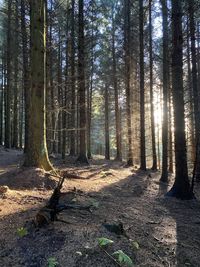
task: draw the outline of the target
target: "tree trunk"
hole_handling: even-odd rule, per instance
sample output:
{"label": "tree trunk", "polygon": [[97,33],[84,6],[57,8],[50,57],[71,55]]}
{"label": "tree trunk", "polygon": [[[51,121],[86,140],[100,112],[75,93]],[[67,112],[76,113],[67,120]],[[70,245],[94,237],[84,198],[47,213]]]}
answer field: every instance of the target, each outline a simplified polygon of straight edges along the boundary
{"label": "tree trunk", "polygon": [[133,163],[133,159],[132,142],[132,131],[131,120],[132,116],[131,111],[131,102],[130,93],[131,95],[130,88],[130,62],[131,59],[130,54],[130,2],[129,0],[125,0],[124,24],[124,31],[125,59],[125,81],[126,99],[126,103],[127,123],[127,134],[128,146],[127,165],[132,167]]}
{"label": "tree trunk", "polygon": [[71,48],[71,55],[70,59],[71,73],[71,111],[70,126],[71,130],[70,135],[70,156],[74,156],[75,154],[75,126],[76,128],[75,119],[75,115],[76,111],[75,106],[76,99],[75,92],[75,35],[74,22],[75,24],[74,15],[74,10],[75,0],[72,0],[71,15],[71,40],[70,44]]}
{"label": "tree trunk", "polygon": [[85,63],[84,52],[85,54],[84,48],[85,50],[84,41],[84,17],[83,0],[79,0],[79,13],[78,17],[79,23],[78,44],[78,84],[79,104],[79,112],[80,124],[79,122],[80,127],[79,131],[80,143],[80,148],[79,155],[77,159],[78,162],[88,164],[88,160],[86,154],[86,102],[85,95],[86,91],[85,88]]}
{"label": "tree trunk", "polygon": [[5,108],[6,106],[5,113],[5,146],[6,148],[10,148],[11,146],[11,120],[10,116],[11,112],[11,74],[12,73],[11,66],[11,26],[12,5],[12,0],[8,0],[8,9],[7,28],[7,53],[6,51],[7,56],[6,60],[7,66],[7,74],[6,81],[7,79],[6,94],[6,103]]}
{"label": "tree trunk", "polygon": [[143,0],[139,0],[139,30],[140,50],[140,169],[142,170],[146,170],[146,155],[145,136],[145,105],[144,101],[145,97],[144,86],[144,35],[143,28],[144,20]]}
{"label": "tree trunk", "polygon": [[152,41],[152,4],[152,0],[149,0],[149,48],[150,66],[150,96],[151,114],[151,129],[152,147],[152,151],[153,159],[152,170],[157,170],[157,157],[156,148],[155,133],[155,129],[154,110],[154,105],[153,100],[154,102],[153,91],[153,60]]}
{"label": "tree trunk", "polygon": [[15,50],[14,59],[14,109],[13,128],[13,147],[18,148],[19,146],[19,111],[18,107],[19,103],[19,97],[18,78],[18,74],[19,70],[18,67],[19,45],[18,31],[19,27],[19,18],[18,5],[18,1],[16,0],[15,5],[15,40],[14,47],[15,45],[14,52]]}
{"label": "tree trunk", "polygon": [[31,166],[43,168],[46,170],[51,170],[52,168],[48,156],[46,142],[46,105],[45,101],[46,97],[46,35],[46,6],[44,0],[37,2],[32,0],[30,1],[31,7],[30,19],[31,27],[30,31],[31,35],[31,93],[29,111],[29,128],[28,149],[26,153],[24,165],[31,167]]}
{"label": "tree trunk", "polygon": [[22,39],[22,43],[23,63],[23,90],[24,94],[25,110],[25,129],[24,148],[24,149],[25,154],[28,149],[28,141],[29,117],[28,113],[29,111],[30,101],[29,96],[30,98],[29,77],[29,73],[28,54],[28,42],[27,38],[26,21],[25,1],[23,0],[21,0],[21,21]]}
{"label": "tree trunk", "polygon": [[169,196],[176,197],[182,199],[192,199],[193,195],[190,189],[190,185],[188,175],[187,159],[186,148],[185,127],[184,112],[184,106],[183,83],[183,49],[182,45],[183,41],[182,26],[182,13],[181,0],[172,0],[172,46],[173,44],[172,53],[172,90],[173,94],[174,116],[174,123],[175,149],[175,153],[176,171],[175,180],[174,184],[172,188],[166,195]]}
{"label": "tree trunk", "polygon": [[163,23],[162,22],[163,28],[163,111],[162,132],[162,172],[161,176],[160,181],[164,182],[168,182],[168,102],[169,82],[169,52],[168,45],[169,41],[168,34],[168,13],[167,0],[161,0],[162,7]]}
{"label": "tree trunk", "polygon": [[105,93],[104,97],[105,103],[105,158],[106,160],[110,160],[110,148],[109,127],[109,97],[108,90],[108,86],[106,83],[105,88]]}
{"label": "tree trunk", "polygon": [[116,57],[115,38],[115,23],[113,14],[114,12],[112,9],[112,78],[114,91],[115,105],[115,116],[116,134],[116,148],[117,150],[115,159],[119,161],[123,160],[122,159],[122,155],[121,138],[121,129],[120,120],[119,101],[119,96],[117,79],[116,62]]}
{"label": "tree trunk", "polygon": [[196,180],[200,182],[200,144],[199,140],[200,132],[200,93],[198,92],[197,73],[197,64],[196,45],[195,29],[194,14],[194,0],[189,0],[188,2],[189,8],[188,12],[189,12],[190,31],[191,43],[191,47],[192,67],[192,81],[193,89],[194,109],[195,129],[195,137],[197,153],[195,154],[197,155],[196,162],[196,171],[195,176]]}

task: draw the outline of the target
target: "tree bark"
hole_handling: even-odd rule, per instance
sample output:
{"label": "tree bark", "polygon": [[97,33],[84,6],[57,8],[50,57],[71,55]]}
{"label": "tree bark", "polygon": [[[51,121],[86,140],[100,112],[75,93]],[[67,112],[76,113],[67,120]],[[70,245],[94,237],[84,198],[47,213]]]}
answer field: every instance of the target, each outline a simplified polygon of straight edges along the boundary
{"label": "tree bark", "polygon": [[145,105],[144,101],[145,97],[144,84],[144,35],[143,28],[144,20],[143,0],[139,0],[139,30],[140,50],[140,169],[142,170],[146,170],[146,155],[145,136]]}
{"label": "tree bark", "polygon": [[106,160],[110,160],[110,145],[109,128],[109,97],[108,90],[108,86],[106,83],[105,88],[105,92],[104,96],[105,104],[105,158]]}
{"label": "tree bark", "polygon": [[152,170],[157,170],[157,157],[156,148],[155,133],[155,129],[154,110],[154,105],[153,100],[154,102],[153,91],[153,60],[152,41],[152,0],[149,0],[149,48],[150,66],[150,95],[151,121],[151,129],[152,147],[152,153],[153,159]]}
{"label": "tree bark", "polygon": [[31,7],[30,18],[31,30],[30,28],[31,38],[31,93],[29,111],[29,125],[28,148],[26,152],[24,165],[30,167],[38,167],[43,168],[46,170],[51,170],[52,168],[48,157],[46,141],[46,102],[45,104],[46,96],[46,6],[44,0],[37,2],[33,0],[30,1]]}
{"label": "tree bark", "polygon": [[130,50],[130,2],[129,0],[125,0],[125,4],[124,21],[124,35],[125,55],[125,81],[126,99],[126,103],[127,123],[127,134],[128,146],[127,165],[132,167],[133,163],[133,159],[132,142],[132,128],[131,121],[132,117],[131,110],[131,94],[130,89],[131,91],[130,84],[130,67],[131,63]]}
{"label": "tree bark", "polygon": [[161,176],[160,181],[164,182],[168,182],[168,102],[169,82],[169,50],[168,45],[169,47],[168,28],[168,13],[167,0],[161,0],[162,7],[163,23],[162,22],[163,28],[163,111],[162,132],[162,172]]}
{"label": "tree bark", "polygon": [[183,50],[182,17],[182,7],[181,0],[172,0],[172,46],[173,44],[172,53],[172,89],[173,95],[174,117],[174,125],[175,129],[174,133],[175,139],[175,153],[176,171],[175,180],[174,184],[172,188],[166,195],[169,196],[176,197],[182,199],[190,199],[194,196],[190,189],[190,185],[188,175],[187,159],[186,146],[185,129],[184,110],[184,105],[183,82]]}
{"label": "tree bark", "polygon": [[77,162],[84,163],[88,164],[88,160],[86,154],[86,105],[85,92],[86,94],[85,85],[85,60],[84,55],[85,51],[84,36],[84,9],[83,0],[79,0],[79,12],[78,19],[79,23],[78,42],[78,84],[79,104],[79,109],[80,127],[79,131],[80,143],[80,148],[79,155],[77,159]]}

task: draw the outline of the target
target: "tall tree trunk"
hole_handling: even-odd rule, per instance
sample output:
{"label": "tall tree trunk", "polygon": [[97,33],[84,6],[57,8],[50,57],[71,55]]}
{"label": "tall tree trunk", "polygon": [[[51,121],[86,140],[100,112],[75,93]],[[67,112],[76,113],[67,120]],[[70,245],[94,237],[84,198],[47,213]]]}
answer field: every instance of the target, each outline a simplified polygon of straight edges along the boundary
{"label": "tall tree trunk", "polygon": [[194,0],[189,0],[188,3],[189,11],[188,9],[189,15],[190,28],[191,46],[192,68],[192,78],[194,105],[194,109],[195,127],[195,131],[196,147],[197,151],[196,156],[197,154],[196,163],[196,171],[195,176],[196,180],[200,182],[200,139],[199,141],[200,135],[200,92],[198,92],[197,75],[197,63],[196,44],[195,30],[194,13]]}
{"label": "tall tree trunk", "polygon": [[26,153],[24,165],[27,166],[33,166],[43,168],[46,170],[51,170],[52,168],[48,157],[46,141],[46,102],[45,104],[46,96],[46,6],[44,0],[37,2],[37,4],[35,0],[30,0],[31,7],[30,18],[31,30],[30,28],[31,38],[31,55],[30,59],[31,61],[31,93],[29,111],[29,126],[28,145],[28,149]]}
{"label": "tall tree trunk", "polygon": [[25,110],[25,130],[24,149],[25,154],[28,149],[28,144],[29,120],[29,116],[28,112],[29,112],[30,101],[29,96],[30,98],[29,77],[29,72],[28,53],[28,42],[26,26],[26,17],[25,0],[21,0],[21,21],[22,39],[22,43],[23,63],[23,90],[24,94]]}
{"label": "tall tree trunk", "polygon": [[127,132],[128,148],[127,163],[128,167],[133,165],[133,160],[132,141],[132,131],[131,120],[132,116],[131,111],[131,106],[130,77],[130,59],[131,61],[130,52],[130,0],[125,0],[125,4],[124,9],[125,9],[124,14],[124,19],[125,23],[124,28],[125,33],[124,31],[125,59],[125,81],[126,99],[126,103],[127,123]]}
{"label": "tall tree trunk", "polygon": [[6,106],[5,113],[5,146],[6,148],[10,148],[11,146],[11,116],[10,118],[11,110],[11,72],[12,74],[11,65],[11,25],[12,5],[12,0],[8,0],[8,11],[7,30],[7,49],[6,53],[7,55],[6,60],[7,70],[7,74],[6,81],[7,79],[6,94],[6,103],[5,108]]}
{"label": "tall tree trunk", "polygon": [[183,82],[183,49],[182,42],[183,44],[182,23],[182,7],[181,0],[172,0],[172,42],[173,46],[172,51],[172,90],[173,94],[174,116],[174,122],[175,150],[175,155],[176,171],[175,180],[174,184],[172,188],[166,195],[176,197],[182,199],[189,199],[193,197],[190,186],[188,175],[187,159],[186,146],[185,129],[184,110],[184,105]]}
{"label": "tall tree trunk", "polygon": [[189,106],[190,118],[189,116],[190,134],[190,138],[191,154],[191,158],[194,163],[195,159],[195,138],[194,119],[194,109],[193,92],[192,81],[191,64],[190,45],[190,39],[189,20],[188,18],[187,25],[187,76],[188,74],[187,80],[189,95],[189,102],[190,102]]}
{"label": "tall tree trunk", "polygon": [[74,15],[74,10],[75,0],[72,0],[71,15],[71,37],[70,41],[71,51],[70,61],[71,71],[71,94],[71,111],[70,126],[71,130],[70,135],[70,155],[73,156],[75,155],[75,126],[76,128],[75,115],[76,111],[75,106],[76,101],[75,88],[75,33],[74,22],[75,24]]}
{"label": "tall tree trunk", "polygon": [[143,29],[144,19],[143,0],[139,0],[139,30],[140,50],[140,169],[142,170],[146,170],[146,155],[145,136],[145,105],[144,101],[145,97],[144,82],[144,34]]}
{"label": "tall tree trunk", "polygon": [[153,60],[152,41],[152,0],[149,0],[149,48],[150,66],[150,96],[151,114],[151,131],[152,145],[152,149],[153,161],[152,170],[157,170],[157,157],[156,148],[155,133],[155,129],[154,110],[154,106],[153,99],[154,101],[153,92]]}
{"label": "tall tree trunk", "polygon": [[163,111],[162,132],[162,172],[161,176],[160,181],[164,182],[168,182],[168,102],[169,82],[169,52],[168,45],[169,41],[168,34],[168,13],[167,0],[161,0],[162,7],[163,23],[162,22],[163,28]]}
{"label": "tall tree trunk", "polygon": [[79,104],[79,112],[80,124],[79,122],[80,127],[79,131],[80,135],[79,134],[80,140],[80,150],[79,155],[77,159],[78,162],[83,163],[87,163],[88,165],[88,160],[86,154],[86,105],[85,92],[86,94],[85,85],[85,72],[84,74],[85,68],[85,60],[84,55],[85,51],[84,36],[84,15],[83,0],[79,0],[79,9],[78,22],[79,26],[78,39],[78,84]]}
{"label": "tall tree trunk", "polygon": [[116,148],[117,150],[115,159],[119,161],[123,160],[122,159],[122,155],[121,138],[121,130],[120,119],[119,96],[117,78],[116,61],[116,57],[115,38],[115,27],[116,29],[114,18],[114,6],[112,9],[112,79],[114,91],[115,105],[115,117],[116,135]]}
{"label": "tall tree trunk", "polygon": [[19,45],[18,31],[19,27],[19,14],[18,9],[19,3],[18,5],[18,0],[16,0],[15,3],[15,40],[14,47],[15,45],[14,52],[15,50],[14,60],[14,109],[13,128],[13,147],[18,148],[19,146],[19,111],[18,107],[19,103],[19,97],[18,78],[18,74],[19,70],[18,67]]}
{"label": "tall tree trunk", "polygon": [[106,82],[105,89],[104,99],[105,101],[105,158],[106,160],[110,160],[110,145],[109,128],[109,98],[108,89],[108,85]]}
{"label": "tall tree trunk", "polygon": [[65,159],[66,153],[66,136],[67,130],[66,132],[67,124],[67,113],[68,103],[67,99],[68,83],[68,71],[69,63],[68,65],[69,59],[69,10],[68,8],[67,15],[67,19],[66,36],[67,36],[65,52],[65,60],[66,64],[65,69],[65,84],[64,91],[63,100],[62,123],[63,128],[62,141],[62,159]]}
{"label": "tall tree trunk", "polygon": [[58,39],[59,37],[58,55],[57,72],[57,83],[58,101],[59,106],[58,121],[58,153],[60,154],[62,150],[62,96],[63,98],[62,93],[62,47],[61,34],[61,30],[59,25]]}

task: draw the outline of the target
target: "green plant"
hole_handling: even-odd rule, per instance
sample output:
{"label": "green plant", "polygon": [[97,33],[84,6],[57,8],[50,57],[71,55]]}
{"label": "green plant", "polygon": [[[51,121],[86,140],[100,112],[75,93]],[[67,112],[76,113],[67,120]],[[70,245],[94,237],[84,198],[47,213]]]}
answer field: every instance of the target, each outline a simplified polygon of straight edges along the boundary
{"label": "green plant", "polygon": [[119,250],[115,252],[114,251],[113,256],[114,256],[116,257],[118,262],[121,264],[125,264],[125,265],[130,267],[134,266],[132,259],[126,254],[121,250]]}
{"label": "green plant", "polygon": [[58,265],[58,263],[56,259],[57,258],[52,257],[48,258],[48,259],[47,263],[48,261],[48,267],[54,267]]}
{"label": "green plant", "polygon": [[113,243],[115,242],[113,240],[102,237],[103,238],[98,238],[98,243],[100,247],[104,247]]}
{"label": "green plant", "polygon": [[133,249],[138,250],[139,250],[139,243],[136,241],[132,241],[131,239],[131,244]]}
{"label": "green plant", "polygon": [[28,233],[27,229],[23,227],[17,229],[17,234],[19,237],[23,237],[27,235]]}

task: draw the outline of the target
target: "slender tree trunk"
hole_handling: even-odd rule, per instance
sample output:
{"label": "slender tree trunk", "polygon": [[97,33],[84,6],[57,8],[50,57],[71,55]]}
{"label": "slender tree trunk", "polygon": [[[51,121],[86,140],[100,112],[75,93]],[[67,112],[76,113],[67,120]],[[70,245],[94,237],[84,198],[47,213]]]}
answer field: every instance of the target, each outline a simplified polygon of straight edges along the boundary
{"label": "slender tree trunk", "polygon": [[106,83],[105,88],[105,93],[104,97],[105,103],[105,158],[106,160],[110,160],[110,145],[109,128],[109,99],[108,86]]}
{"label": "slender tree trunk", "polygon": [[200,93],[198,92],[197,75],[197,64],[196,45],[195,29],[194,14],[194,0],[189,0],[188,2],[189,8],[188,12],[189,12],[190,31],[191,43],[191,47],[192,67],[192,83],[193,87],[194,105],[194,111],[195,127],[195,131],[196,147],[197,151],[196,156],[197,154],[196,163],[196,171],[195,176],[196,180],[200,182],[200,143],[198,139],[199,139],[200,133]]}
{"label": "slender tree trunk", "polygon": [[163,111],[162,132],[162,172],[161,176],[160,181],[164,182],[168,182],[168,102],[169,82],[169,52],[168,45],[169,41],[168,34],[168,13],[167,0],[161,0],[162,7],[163,23],[163,75]]}
{"label": "slender tree trunk", "polygon": [[67,12],[67,23],[66,32],[67,38],[66,43],[66,47],[65,52],[66,50],[65,59],[66,64],[65,69],[65,86],[64,91],[63,102],[62,123],[63,127],[62,142],[62,158],[65,159],[66,153],[66,140],[67,116],[67,111],[68,103],[67,99],[68,83],[68,71],[69,63],[68,65],[69,59],[69,26],[69,9]]}
{"label": "slender tree trunk", "polygon": [[25,1],[23,0],[21,0],[21,21],[22,39],[22,43],[23,63],[23,90],[24,94],[25,110],[25,131],[24,150],[25,154],[28,149],[28,142],[29,116],[28,112],[29,112],[30,101],[29,96],[30,96],[29,79],[29,72],[28,53],[28,42],[26,26],[26,16]]}
{"label": "slender tree trunk", "polygon": [[131,120],[132,116],[131,111],[131,94],[130,89],[131,91],[130,84],[130,59],[131,61],[130,52],[130,2],[129,0],[125,0],[124,10],[125,8],[124,17],[124,35],[125,55],[125,81],[126,99],[126,103],[127,123],[127,132],[128,148],[127,163],[128,167],[133,165],[133,160],[132,141],[132,131]]}
{"label": "slender tree trunk", "polygon": [[152,0],[149,0],[149,48],[150,66],[150,96],[151,114],[151,131],[152,145],[152,149],[153,161],[152,170],[157,170],[157,157],[156,148],[155,133],[155,129],[154,110],[154,105],[153,100],[154,102],[153,91],[153,60],[152,41]]}
{"label": "slender tree trunk", "polygon": [[74,10],[75,0],[72,0],[71,17],[71,40],[70,44],[71,48],[71,58],[70,58],[71,74],[71,113],[70,128],[72,129],[70,133],[70,155],[73,156],[75,155],[75,129],[76,125],[75,116],[76,109],[75,108],[76,99],[75,90],[75,30],[74,26],[75,22],[74,17]]}
{"label": "slender tree trunk", "polygon": [[7,66],[7,74],[6,81],[7,79],[6,94],[6,100],[5,119],[5,146],[6,148],[10,148],[11,146],[11,116],[10,118],[11,110],[11,75],[12,71],[11,66],[11,26],[12,5],[12,0],[8,0],[8,11],[7,30],[7,54],[7,62],[6,60]]}
{"label": "slender tree trunk", "polygon": [[144,101],[145,97],[144,82],[144,35],[143,28],[144,20],[143,0],[139,0],[139,30],[140,50],[140,169],[142,170],[146,170],[146,155],[145,136],[145,105]]}
{"label": "slender tree trunk", "polygon": [[44,0],[37,2],[37,4],[35,0],[30,0],[31,7],[30,18],[31,30],[30,28],[31,36],[31,93],[29,111],[29,125],[28,146],[28,150],[26,151],[26,155],[24,165],[27,166],[33,166],[43,168],[46,170],[51,170],[52,168],[48,156],[46,141],[46,102],[45,104],[46,96],[46,31],[46,6]]}
{"label": "slender tree trunk", "polygon": [[85,47],[84,42],[84,9],[83,0],[79,0],[79,13],[78,17],[79,23],[78,44],[78,84],[79,104],[79,109],[80,127],[79,131],[80,135],[80,150],[79,155],[77,159],[78,162],[83,163],[87,163],[88,165],[88,160],[86,154],[86,105],[85,92],[86,94],[85,85],[85,72],[84,74],[85,68],[85,60],[84,56],[85,50],[84,52]]}
{"label": "slender tree trunk", "polygon": [[116,29],[114,18],[114,14],[113,16],[114,11],[112,9],[112,78],[114,91],[115,105],[115,117],[116,135],[116,148],[117,150],[115,159],[119,161],[123,160],[122,159],[122,155],[121,138],[121,129],[120,120],[119,101],[119,93],[117,79],[116,61],[116,57],[115,38],[115,27]]}
{"label": "slender tree trunk", "polygon": [[18,107],[19,97],[18,78],[18,71],[19,73],[18,65],[19,47],[18,48],[19,43],[18,32],[17,32],[19,28],[19,14],[18,9],[19,3],[18,5],[18,0],[16,0],[15,5],[15,42],[14,47],[15,45],[14,52],[15,50],[14,67],[14,109],[13,128],[14,132],[13,133],[13,147],[18,148],[19,146],[19,135],[18,137],[19,131],[19,111]]}
{"label": "slender tree trunk", "polygon": [[195,137],[194,120],[194,107],[193,102],[194,104],[193,97],[192,79],[191,67],[191,63],[190,48],[190,43],[189,24],[189,20],[188,18],[187,25],[187,70],[188,68],[187,72],[188,76],[187,80],[189,95],[189,100],[190,104],[189,105],[190,118],[189,122],[190,120],[189,126],[190,124],[190,137],[191,153],[191,157],[194,163],[195,159]]}
{"label": "slender tree trunk", "polygon": [[183,82],[183,50],[182,17],[182,0],[172,0],[172,42],[173,46],[172,51],[172,88],[173,94],[174,116],[174,125],[175,129],[174,133],[175,139],[175,153],[176,171],[175,180],[174,184],[172,188],[166,195],[176,197],[182,199],[189,199],[193,197],[193,195],[190,189],[190,185],[188,175],[187,159],[186,146],[185,129],[184,110],[184,105]]}

